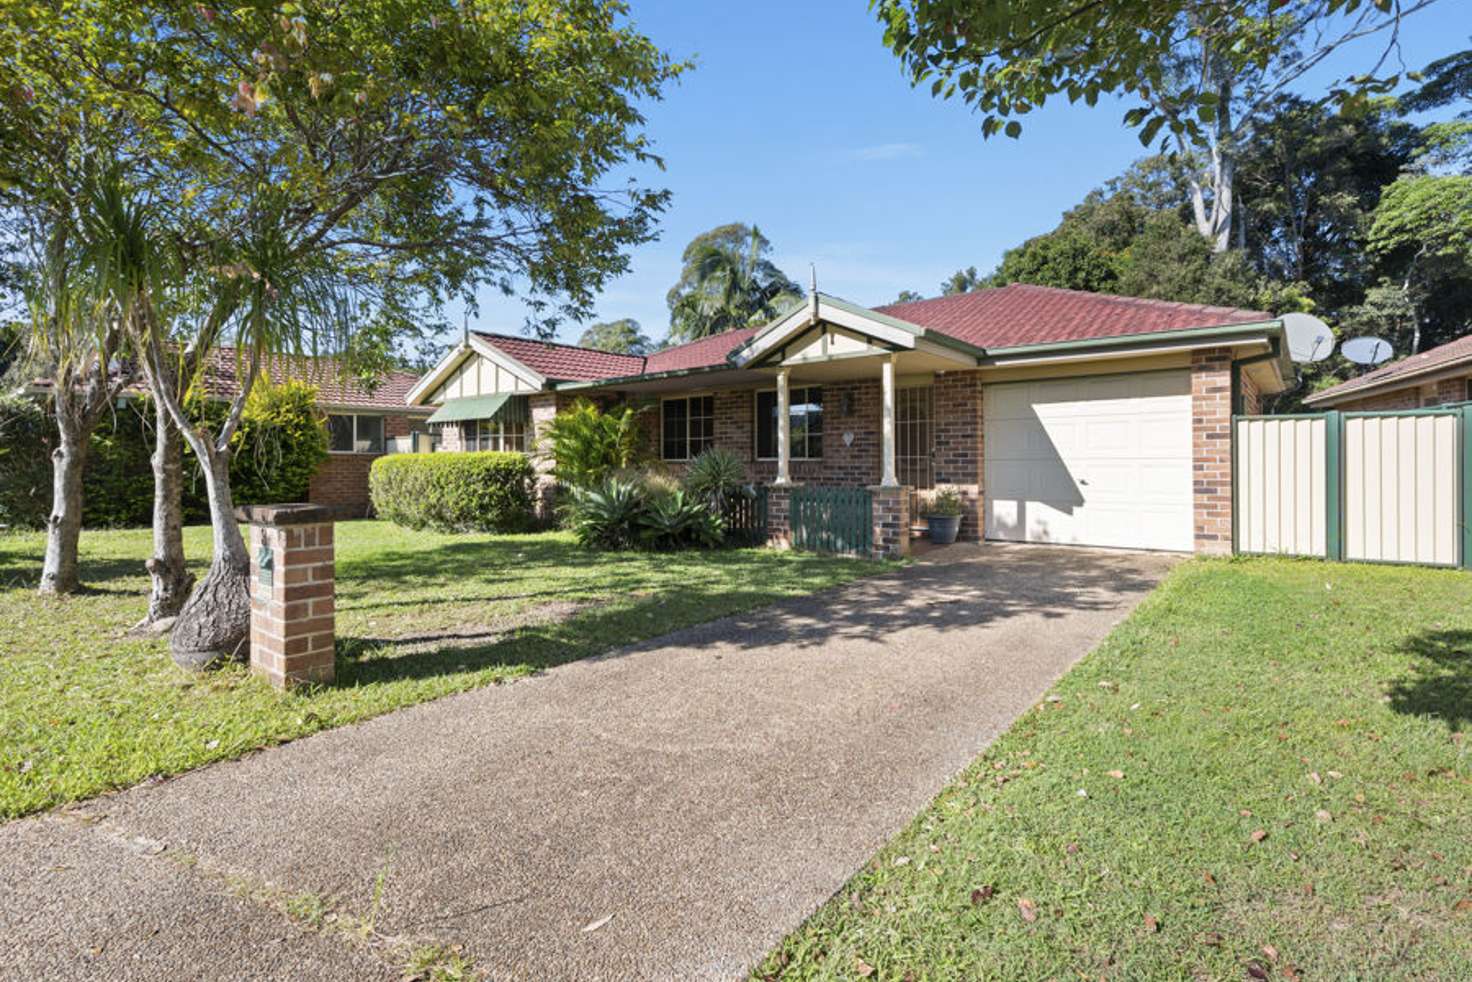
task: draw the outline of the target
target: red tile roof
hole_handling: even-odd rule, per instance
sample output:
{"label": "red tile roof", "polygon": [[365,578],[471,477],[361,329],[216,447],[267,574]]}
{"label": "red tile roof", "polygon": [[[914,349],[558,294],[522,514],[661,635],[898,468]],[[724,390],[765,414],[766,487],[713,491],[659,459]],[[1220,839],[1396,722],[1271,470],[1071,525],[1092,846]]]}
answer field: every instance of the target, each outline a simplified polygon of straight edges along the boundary
{"label": "red tile roof", "polygon": [[507,354],[521,364],[550,379],[558,381],[588,381],[637,374],[642,371],[644,360],[641,356],[611,353],[575,346],[509,335],[475,332],[478,337]]}
{"label": "red tile roof", "polygon": [[[1151,333],[1163,331],[1250,323],[1272,319],[1261,311],[1121,297],[1021,284],[963,294],[874,308],[879,312],[981,347],[1005,347]],[[749,326],[658,351],[646,357],[609,353],[575,346],[508,335],[477,332],[477,336],[527,367],[554,381],[591,381],[721,366],[733,352],[761,329]]]}
{"label": "red tile roof", "polygon": [[[262,374],[278,384],[289,379],[306,382],[319,388],[318,402],[325,407],[404,411],[408,408],[417,411],[434,407],[406,407],[406,396],[421,377],[410,371],[394,371],[384,374],[371,390],[358,379],[345,373],[339,360],[330,356],[299,356],[272,354],[265,357],[262,366]],[[203,376],[204,389],[212,396],[229,399],[239,391],[239,380],[248,367],[233,348],[219,348],[211,351]]]}
{"label": "red tile roof", "polygon": [[1428,372],[1451,367],[1462,361],[1472,362],[1472,334],[1420,353],[1387,363],[1353,379],[1313,394],[1304,400],[1309,403],[1327,402],[1350,396],[1369,388],[1396,387],[1394,383],[1404,380],[1408,386],[1412,379]]}
{"label": "red tile roof", "polygon": [[661,350],[650,355],[646,361],[645,374],[701,368],[724,364],[728,355],[751,338],[760,329],[755,326],[728,331],[695,341]]}
{"label": "red tile roof", "polygon": [[1011,285],[949,296],[874,308],[879,312],[984,348],[1008,347],[1248,323],[1273,319],[1272,315],[1258,311],[1099,294],[1026,284]]}

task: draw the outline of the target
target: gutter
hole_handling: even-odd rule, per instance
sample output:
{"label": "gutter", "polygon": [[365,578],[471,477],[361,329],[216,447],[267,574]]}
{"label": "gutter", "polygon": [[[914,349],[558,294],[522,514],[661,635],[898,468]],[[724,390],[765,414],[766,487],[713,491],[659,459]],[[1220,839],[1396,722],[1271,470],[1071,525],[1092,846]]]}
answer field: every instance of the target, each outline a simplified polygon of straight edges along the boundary
{"label": "gutter", "polygon": [[1232,336],[1275,329],[1281,334],[1281,321],[1277,319],[1203,328],[1188,328],[1069,341],[1010,346],[984,349],[989,359],[1021,357],[1050,352],[1062,353],[1143,345],[1164,341]]}
{"label": "gutter", "polygon": [[1421,379],[1425,376],[1438,374],[1472,366],[1472,356],[1467,356],[1410,371],[1379,380],[1345,391],[1335,391],[1338,387],[1331,388],[1307,397],[1303,401],[1307,406],[1330,400],[1359,398]]}

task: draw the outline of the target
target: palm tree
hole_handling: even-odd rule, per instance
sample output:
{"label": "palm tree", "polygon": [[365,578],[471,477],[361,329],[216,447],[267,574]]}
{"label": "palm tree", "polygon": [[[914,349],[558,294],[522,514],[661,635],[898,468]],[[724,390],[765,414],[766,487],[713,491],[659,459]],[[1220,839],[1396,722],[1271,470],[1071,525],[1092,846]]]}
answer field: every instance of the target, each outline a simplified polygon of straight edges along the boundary
{"label": "palm tree", "polygon": [[[685,252],[684,291],[677,287],[671,296],[671,338],[682,341],[694,340],[756,323],[766,322],[802,297],[802,289],[765,256],[771,245],[757,227],[725,226],[697,238]],[[736,246],[733,240],[739,232],[745,232],[744,248]]]}

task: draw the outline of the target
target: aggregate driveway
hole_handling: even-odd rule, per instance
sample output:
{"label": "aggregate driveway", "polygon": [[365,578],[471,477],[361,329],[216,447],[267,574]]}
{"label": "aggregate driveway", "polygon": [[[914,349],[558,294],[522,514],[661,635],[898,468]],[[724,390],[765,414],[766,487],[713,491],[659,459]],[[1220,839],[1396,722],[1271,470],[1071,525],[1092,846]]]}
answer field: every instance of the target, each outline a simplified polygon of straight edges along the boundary
{"label": "aggregate driveway", "polygon": [[[1175,560],[1155,555],[990,545],[941,551],[944,558],[688,630],[506,685],[453,696],[59,812],[0,825],[0,977],[23,979],[390,979],[402,977],[386,938],[459,945],[494,979],[735,979],[844,883],[952,777],[1128,613]],[[310,895],[372,924],[371,940],[330,927],[315,931],[280,912],[283,897]]]}

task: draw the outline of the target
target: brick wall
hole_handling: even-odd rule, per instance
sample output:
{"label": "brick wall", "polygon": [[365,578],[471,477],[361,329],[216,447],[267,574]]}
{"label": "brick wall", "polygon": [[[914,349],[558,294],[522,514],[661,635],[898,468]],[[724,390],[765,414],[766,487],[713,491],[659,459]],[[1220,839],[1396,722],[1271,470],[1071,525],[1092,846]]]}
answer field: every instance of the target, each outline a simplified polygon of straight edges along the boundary
{"label": "brick wall", "polygon": [[905,488],[876,487],[871,488],[872,514],[872,549],[875,558],[900,558],[909,554],[910,533],[909,494]]}
{"label": "brick wall", "polygon": [[953,487],[961,493],[964,503],[958,538],[963,541],[980,541],[983,533],[984,437],[983,398],[980,374],[976,372],[956,372],[939,375],[934,382],[935,448],[935,484],[939,487]]}
{"label": "brick wall", "polygon": [[1420,408],[1427,404],[1427,399],[1434,400],[1435,405],[1467,401],[1467,384],[1472,375],[1457,376],[1422,385],[1418,384],[1343,403],[1332,408],[1348,411],[1391,411]]}
{"label": "brick wall", "polygon": [[[365,517],[370,509],[368,481],[371,464],[382,454],[331,453],[309,480],[308,502],[332,508],[335,518],[341,519]],[[384,439],[409,436],[411,428],[425,429],[423,421],[426,416],[384,415]]]}
{"label": "brick wall", "polygon": [[1193,352],[1191,366],[1192,426],[1193,432],[1193,512],[1195,548],[1198,553],[1217,554],[1230,553],[1232,546],[1232,508],[1230,442],[1232,353],[1230,348],[1214,348]]}
{"label": "brick wall", "polygon": [[1239,390],[1242,402],[1241,411],[1244,415],[1257,415],[1262,413],[1262,396],[1260,388],[1252,377],[1246,372],[1242,372],[1239,381]]}

